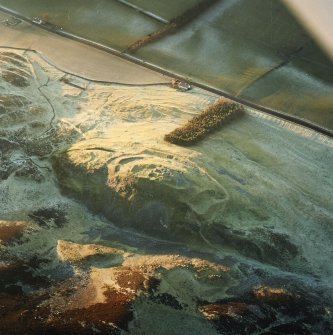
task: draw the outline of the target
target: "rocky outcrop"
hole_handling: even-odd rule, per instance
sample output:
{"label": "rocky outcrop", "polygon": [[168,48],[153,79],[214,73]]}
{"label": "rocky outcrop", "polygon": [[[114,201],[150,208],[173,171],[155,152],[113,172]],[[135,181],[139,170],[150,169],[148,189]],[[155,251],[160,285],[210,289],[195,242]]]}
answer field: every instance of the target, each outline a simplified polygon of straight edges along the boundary
{"label": "rocky outcrop", "polygon": [[80,142],[65,152],[57,154],[53,159],[53,164],[60,186],[67,192],[84,201],[93,212],[102,213],[113,222],[118,225],[163,238],[182,239],[185,235],[189,238],[197,236],[203,221],[212,222],[223,205],[226,195],[213,178],[184,156],[169,154],[161,146],[159,150],[155,147],[142,147],[138,145],[134,149],[130,147],[122,147],[116,139],[99,139]]}

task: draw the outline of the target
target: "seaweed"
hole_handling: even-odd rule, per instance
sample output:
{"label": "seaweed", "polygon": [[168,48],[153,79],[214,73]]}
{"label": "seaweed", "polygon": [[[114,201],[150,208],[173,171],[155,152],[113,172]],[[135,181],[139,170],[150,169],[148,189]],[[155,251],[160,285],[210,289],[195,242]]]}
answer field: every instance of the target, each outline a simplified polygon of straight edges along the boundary
{"label": "seaweed", "polygon": [[192,145],[203,139],[208,134],[217,129],[230,120],[237,118],[244,114],[244,108],[239,104],[232,102],[226,101],[222,98],[220,98],[198,115],[187,122],[183,127],[177,128],[170,133],[164,136],[164,140],[173,144],[187,146]]}

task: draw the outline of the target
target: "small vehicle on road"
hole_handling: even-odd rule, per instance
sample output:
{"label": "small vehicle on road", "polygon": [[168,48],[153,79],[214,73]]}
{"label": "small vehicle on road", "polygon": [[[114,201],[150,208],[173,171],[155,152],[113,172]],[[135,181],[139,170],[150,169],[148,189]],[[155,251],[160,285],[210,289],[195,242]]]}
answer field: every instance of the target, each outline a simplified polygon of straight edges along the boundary
{"label": "small vehicle on road", "polygon": [[190,84],[184,81],[179,80],[175,79],[174,78],[171,82],[171,87],[172,87],[180,91],[184,92],[189,90],[193,87]]}

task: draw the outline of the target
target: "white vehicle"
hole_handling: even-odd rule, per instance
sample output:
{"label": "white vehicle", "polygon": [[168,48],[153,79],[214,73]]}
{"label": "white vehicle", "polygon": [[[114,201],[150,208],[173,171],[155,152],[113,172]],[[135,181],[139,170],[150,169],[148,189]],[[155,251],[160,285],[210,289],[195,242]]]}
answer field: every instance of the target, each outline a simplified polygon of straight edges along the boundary
{"label": "white vehicle", "polygon": [[45,23],[45,21],[38,17],[34,17],[32,20],[33,23],[40,25]]}
{"label": "white vehicle", "polygon": [[173,81],[172,79],[171,86],[176,89],[184,92],[190,90],[192,88],[190,84],[186,82],[174,79]]}

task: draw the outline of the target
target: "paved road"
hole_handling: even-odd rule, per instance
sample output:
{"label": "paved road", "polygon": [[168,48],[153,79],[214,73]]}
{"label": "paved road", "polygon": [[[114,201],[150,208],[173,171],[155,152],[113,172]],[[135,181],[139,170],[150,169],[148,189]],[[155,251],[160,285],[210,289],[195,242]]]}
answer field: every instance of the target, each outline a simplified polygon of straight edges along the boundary
{"label": "paved road", "polygon": [[[26,22],[23,22],[15,26],[8,26],[3,23],[0,27],[1,31],[0,38],[0,46],[37,50],[48,57],[50,61],[65,71],[77,74],[93,80],[113,82],[128,84],[146,84],[169,83],[171,78],[157,72],[135,64],[124,59],[110,54],[110,53],[70,39],[64,38]],[[3,21],[11,17],[1,13],[0,20]]]}
{"label": "paved road", "polygon": [[[131,55],[125,54],[111,48],[66,32],[62,30],[51,31],[47,26],[36,26],[28,19],[14,12],[10,12],[0,6],[0,11],[7,14],[13,15],[25,21],[14,27],[9,27],[4,25],[1,29],[2,33],[0,36],[0,46],[17,47],[37,50],[48,55],[49,58],[62,69],[66,71],[78,74],[92,80],[115,82],[127,84],[148,84],[167,83],[171,81],[171,77],[186,81],[188,79],[176,73],[171,72],[156,65],[141,60]],[[240,103],[244,105],[308,128],[330,137],[333,138],[333,131],[316,124],[310,121],[248,101],[230,94],[220,89],[197,82],[191,82],[191,84],[198,87]],[[1,14],[4,18],[9,16]],[[59,36],[67,37],[66,39]]]}

